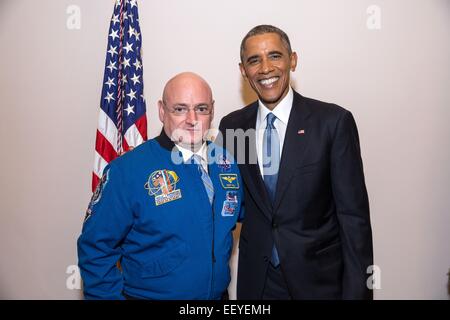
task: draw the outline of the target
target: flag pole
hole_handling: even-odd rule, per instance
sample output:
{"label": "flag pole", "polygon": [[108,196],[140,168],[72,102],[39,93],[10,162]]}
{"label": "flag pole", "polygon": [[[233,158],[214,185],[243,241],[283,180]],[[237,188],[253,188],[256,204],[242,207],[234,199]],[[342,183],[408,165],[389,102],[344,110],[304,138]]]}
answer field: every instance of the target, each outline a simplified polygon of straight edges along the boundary
{"label": "flag pole", "polygon": [[123,145],[122,141],[123,137],[123,96],[122,79],[123,57],[123,50],[124,28],[124,20],[123,16],[124,12],[124,0],[120,0],[120,32],[119,30],[120,40],[118,58],[119,63],[118,70],[118,87],[117,85],[118,92],[117,94],[118,100],[116,112],[118,128],[117,143],[117,152],[119,156],[123,153]]}

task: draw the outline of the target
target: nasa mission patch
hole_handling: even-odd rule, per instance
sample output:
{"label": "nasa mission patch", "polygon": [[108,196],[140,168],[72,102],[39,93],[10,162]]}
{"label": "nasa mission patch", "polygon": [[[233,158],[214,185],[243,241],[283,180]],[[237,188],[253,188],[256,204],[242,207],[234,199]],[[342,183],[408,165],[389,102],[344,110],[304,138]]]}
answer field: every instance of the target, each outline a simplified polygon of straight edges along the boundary
{"label": "nasa mission patch", "polygon": [[102,177],[93,194],[87,210],[86,213],[84,221],[86,221],[92,214],[93,206],[99,202],[101,198],[102,194],[103,191],[108,182],[109,178],[109,169],[104,172],[104,173]]}

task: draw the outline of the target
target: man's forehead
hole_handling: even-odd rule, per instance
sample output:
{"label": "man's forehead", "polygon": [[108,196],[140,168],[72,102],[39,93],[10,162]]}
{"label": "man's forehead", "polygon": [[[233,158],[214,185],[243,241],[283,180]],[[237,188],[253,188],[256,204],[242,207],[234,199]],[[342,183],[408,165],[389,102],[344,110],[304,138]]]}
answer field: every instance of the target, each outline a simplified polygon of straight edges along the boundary
{"label": "man's forehead", "polygon": [[175,90],[172,92],[168,92],[166,99],[167,101],[171,101],[172,103],[185,104],[191,104],[196,103],[194,104],[205,103],[210,103],[211,101],[211,95],[205,90],[200,91],[184,90]]}
{"label": "man's forehead", "polygon": [[212,98],[210,93],[207,89],[203,87],[193,88],[182,87],[178,88],[174,87],[173,90],[167,91],[165,98],[167,101],[171,101],[172,103],[187,104],[210,103]]}
{"label": "man's forehead", "polygon": [[249,37],[246,41],[244,47],[244,52],[250,50],[267,48],[269,50],[274,50],[287,49],[282,41],[281,36],[276,33],[263,33],[265,34],[260,34]]}
{"label": "man's forehead", "polygon": [[180,79],[175,79],[169,83],[167,85],[164,91],[164,98],[167,100],[184,100],[188,101],[199,100],[211,100],[212,93],[207,84],[203,81],[199,79],[193,78],[184,78]]}

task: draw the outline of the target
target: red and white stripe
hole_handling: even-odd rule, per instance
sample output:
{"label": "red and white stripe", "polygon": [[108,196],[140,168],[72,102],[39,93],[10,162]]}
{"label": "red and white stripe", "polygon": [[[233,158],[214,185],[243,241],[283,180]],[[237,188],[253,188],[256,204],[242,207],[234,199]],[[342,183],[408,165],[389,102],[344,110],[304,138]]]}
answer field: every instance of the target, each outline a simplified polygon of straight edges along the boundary
{"label": "red and white stripe", "polygon": [[[107,164],[119,156],[121,152],[118,149],[118,137],[119,135],[118,130],[114,123],[104,111],[100,107],[98,127],[96,135],[95,155],[93,172],[92,189],[94,191],[102,175],[103,171]],[[128,129],[122,139],[123,146],[123,152],[129,151],[130,149],[135,147],[147,140],[147,123],[146,116],[145,114]]]}

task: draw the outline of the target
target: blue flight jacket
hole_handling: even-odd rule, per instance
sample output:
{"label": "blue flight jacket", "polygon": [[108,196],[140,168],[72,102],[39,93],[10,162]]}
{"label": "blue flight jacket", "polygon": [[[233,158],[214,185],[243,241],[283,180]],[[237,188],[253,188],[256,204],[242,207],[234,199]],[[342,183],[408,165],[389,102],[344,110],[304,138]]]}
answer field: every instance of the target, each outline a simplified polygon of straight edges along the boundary
{"label": "blue flight jacket", "polygon": [[[102,179],[90,203],[78,242],[78,257],[85,299],[124,299],[124,294],[132,297],[146,299],[220,299],[230,283],[229,260],[233,244],[232,232],[237,221],[243,219],[243,186],[237,165],[226,151],[213,143],[208,143],[208,171],[214,187],[214,201],[210,204],[197,164],[183,164],[181,154],[163,131],[157,138],[148,141],[113,161],[105,168]],[[121,271],[115,265],[120,260]]]}

